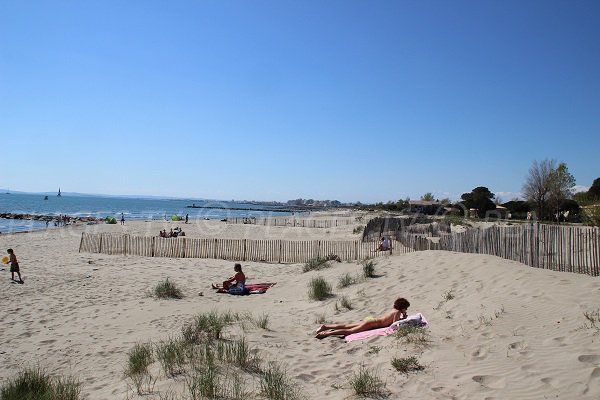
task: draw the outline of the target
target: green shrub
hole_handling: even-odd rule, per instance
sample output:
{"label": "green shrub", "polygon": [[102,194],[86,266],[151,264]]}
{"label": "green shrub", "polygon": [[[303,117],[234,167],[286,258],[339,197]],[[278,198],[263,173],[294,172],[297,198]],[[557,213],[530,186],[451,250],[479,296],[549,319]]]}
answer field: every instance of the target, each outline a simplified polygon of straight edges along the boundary
{"label": "green shrub", "polygon": [[362,262],[362,264],[363,274],[365,278],[370,278],[375,277],[375,269],[376,263],[372,260],[367,259]]}
{"label": "green shrub", "polygon": [[159,298],[170,298],[179,299],[183,298],[182,292],[174,283],[170,282],[168,278],[166,280],[161,282],[155,286],[154,291],[154,295]]}
{"label": "green shrub", "polygon": [[357,283],[357,278],[348,273],[346,273],[346,274],[340,277],[338,283],[337,287],[340,288],[344,288]]}
{"label": "green shrub", "polygon": [[349,382],[351,387],[356,395],[362,397],[372,397],[377,398],[386,397],[388,393],[386,389],[386,384],[381,380],[376,372],[370,372],[363,364],[360,367],[358,372],[354,372]]}
{"label": "green shrub", "polygon": [[411,357],[397,358],[392,359],[391,363],[393,367],[398,371],[404,373],[410,373],[408,372],[423,370],[424,366],[421,365],[418,360],[416,356],[409,356]]}
{"label": "green shrub", "polygon": [[52,377],[42,369],[38,368],[29,369],[29,368],[18,372],[16,376],[5,381],[0,388],[0,399],[5,400],[81,400],[81,383],[71,377]]}
{"label": "green shrub", "polygon": [[185,371],[186,357],[186,343],[182,340],[170,338],[165,341],[162,341],[156,345],[156,357],[164,371],[166,376],[174,376]]}
{"label": "green shrub", "polygon": [[198,344],[206,340],[219,339],[225,327],[233,323],[239,316],[229,313],[219,313],[215,311],[213,311],[206,313],[198,314],[191,323],[185,324],[182,329],[182,336],[185,342]]}
{"label": "green shrub", "polygon": [[303,272],[307,272],[315,270],[319,270],[330,267],[329,260],[326,258],[317,257],[312,259],[311,259],[306,262],[303,267]]}
{"label": "green shrub", "polygon": [[418,327],[407,325],[399,328],[394,334],[396,338],[407,344],[414,344],[420,346],[425,345],[431,342],[428,331],[423,327]]}
{"label": "green shrub", "polygon": [[128,362],[124,371],[125,376],[131,380],[136,388],[138,394],[142,395],[144,386],[149,390],[153,383],[153,378],[147,368],[154,362],[152,344],[150,343],[137,343],[128,353]]}
{"label": "green shrub", "polygon": [[353,307],[351,301],[345,296],[341,296],[340,301],[340,306],[349,310],[352,310]]}
{"label": "green shrub", "polygon": [[298,388],[287,375],[286,371],[278,363],[270,363],[265,371],[262,372],[260,379],[260,390],[262,395],[268,399],[277,400],[292,400],[300,398]]}
{"label": "green shrub", "polygon": [[332,296],[332,288],[330,284],[322,277],[318,276],[311,279],[309,283],[309,290],[308,294],[310,299],[321,301]]}

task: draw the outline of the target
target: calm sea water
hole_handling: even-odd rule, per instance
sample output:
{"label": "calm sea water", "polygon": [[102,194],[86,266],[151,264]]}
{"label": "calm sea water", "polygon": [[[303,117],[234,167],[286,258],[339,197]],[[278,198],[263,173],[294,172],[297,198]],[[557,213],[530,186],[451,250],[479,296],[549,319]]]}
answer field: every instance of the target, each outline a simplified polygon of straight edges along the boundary
{"label": "calm sea water", "polygon": [[[289,213],[255,210],[258,209],[277,209],[275,207],[238,203],[226,201],[205,201],[177,199],[149,199],[91,196],[79,196],[64,194],[60,197],[49,195],[48,200],[44,200],[44,195],[32,194],[2,194],[0,196],[0,213],[21,213],[26,214],[49,215],[87,216],[99,218],[113,216],[119,221],[122,212],[127,220],[153,220],[170,219],[172,215],[184,216],[189,213],[189,219],[215,219],[249,217],[281,216],[290,215]],[[0,219],[0,232],[12,232],[32,230],[46,228],[46,222]],[[185,208],[193,204],[198,206],[213,207],[217,208]],[[236,207],[244,210],[226,210],[221,207]]]}

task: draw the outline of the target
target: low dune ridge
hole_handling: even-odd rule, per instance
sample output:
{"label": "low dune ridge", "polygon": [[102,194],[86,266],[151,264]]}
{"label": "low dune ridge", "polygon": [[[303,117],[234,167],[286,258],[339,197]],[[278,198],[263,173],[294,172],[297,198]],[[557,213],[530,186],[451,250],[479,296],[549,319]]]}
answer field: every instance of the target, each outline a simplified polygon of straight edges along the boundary
{"label": "low dune ridge", "polygon": [[[245,337],[249,345],[259,353],[262,361],[279,361],[307,399],[346,399],[354,396],[349,380],[362,367],[381,379],[390,398],[421,399],[542,399],[600,399],[600,333],[585,316],[600,310],[600,281],[594,277],[536,269],[492,256],[433,251],[386,256],[375,259],[375,277],[338,289],[338,280],[346,274],[361,276],[363,267],[357,262],[332,262],[329,268],[303,273],[301,263],[292,265],[242,262],[248,282],[278,282],[264,294],[245,296],[221,295],[210,289],[210,282],[219,282],[233,273],[232,260],[154,258],[77,253],[81,232],[127,232],[131,234],[157,234],[160,229],[181,226],[189,237],[303,238],[359,238],[352,230],[362,223],[328,229],[286,228],[228,225],[216,220],[187,225],[161,222],[127,222],[125,226],[77,226],[16,235],[0,235],[0,249],[13,248],[20,262],[25,285],[10,284],[8,268],[3,271],[5,278],[0,296],[0,325],[4,344],[0,352],[0,377],[3,382],[25,366],[40,366],[55,374],[76,376],[82,383],[82,391],[88,399],[121,399],[138,397],[123,374],[128,352],[136,343],[163,340],[179,334],[182,326],[204,311],[235,312],[269,316],[268,330],[252,326],[231,325],[224,334],[229,337]],[[330,323],[353,323],[389,310],[397,297],[406,297],[410,302],[409,314],[420,312],[429,320],[427,343],[407,343],[392,335],[348,343],[340,338],[314,339],[314,332],[322,319]],[[186,393],[185,378],[167,378],[156,362],[151,369],[157,380],[149,399],[170,390],[179,395]],[[334,296],[321,302],[308,299],[309,281],[318,275],[332,284]],[[181,289],[186,297],[179,300],[163,300],[150,296],[155,285],[167,278]],[[391,367],[393,359],[415,356],[425,369],[404,374]],[[340,305],[343,297],[351,304],[351,310]],[[246,385],[256,393],[256,383],[251,380]]]}

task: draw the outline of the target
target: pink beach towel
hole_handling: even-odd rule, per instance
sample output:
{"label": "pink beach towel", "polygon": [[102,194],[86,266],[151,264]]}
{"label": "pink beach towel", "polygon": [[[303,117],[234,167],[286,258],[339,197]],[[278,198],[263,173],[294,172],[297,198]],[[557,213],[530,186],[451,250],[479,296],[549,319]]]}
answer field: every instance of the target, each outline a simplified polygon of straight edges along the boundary
{"label": "pink beach towel", "polygon": [[350,342],[365,339],[376,336],[387,336],[397,331],[400,327],[409,325],[414,326],[423,327],[428,325],[428,322],[425,318],[421,313],[417,313],[417,314],[409,316],[403,320],[397,321],[388,327],[375,329],[367,331],[357,333],[349,335],[345,337],[346,342]]}

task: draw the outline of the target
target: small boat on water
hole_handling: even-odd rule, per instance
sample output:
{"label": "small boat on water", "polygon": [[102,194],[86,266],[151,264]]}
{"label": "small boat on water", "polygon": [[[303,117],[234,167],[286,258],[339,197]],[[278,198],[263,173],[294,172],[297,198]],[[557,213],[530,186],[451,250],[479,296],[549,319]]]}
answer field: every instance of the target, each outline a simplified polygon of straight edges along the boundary
{"label": "small boat on water", "polygon": [[57,197],[61,197],[61,192],[60,187],[58,191]]}
{"label": "small boat on water", "polygon": [[48,200],[48,196],[46,196],[45,195],[44,200]]}

